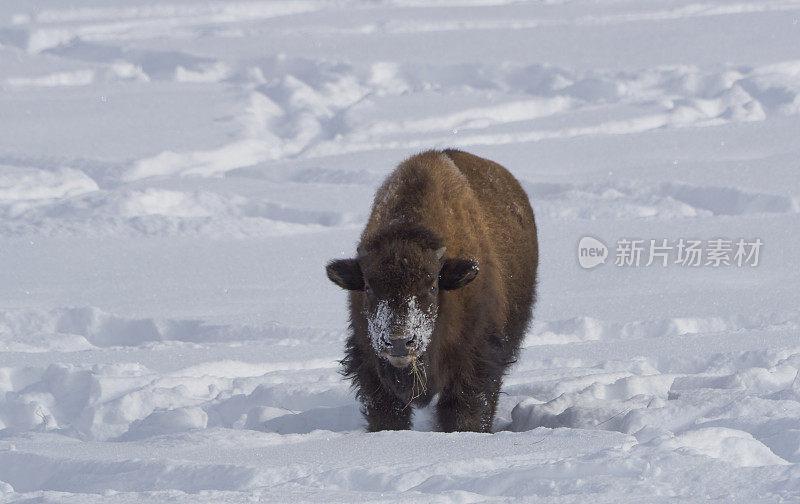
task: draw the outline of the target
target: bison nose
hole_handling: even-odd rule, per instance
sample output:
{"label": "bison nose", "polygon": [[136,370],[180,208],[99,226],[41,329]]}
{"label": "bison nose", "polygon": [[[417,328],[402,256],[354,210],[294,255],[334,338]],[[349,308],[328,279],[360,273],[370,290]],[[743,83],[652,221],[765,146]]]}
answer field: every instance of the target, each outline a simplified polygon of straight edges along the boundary
{"label": "bison nose", "polygon": [[396,357],[407,356],[412,345],[414,337],[398,337],[396,338],[392,338],[391,341],[390,355]]}

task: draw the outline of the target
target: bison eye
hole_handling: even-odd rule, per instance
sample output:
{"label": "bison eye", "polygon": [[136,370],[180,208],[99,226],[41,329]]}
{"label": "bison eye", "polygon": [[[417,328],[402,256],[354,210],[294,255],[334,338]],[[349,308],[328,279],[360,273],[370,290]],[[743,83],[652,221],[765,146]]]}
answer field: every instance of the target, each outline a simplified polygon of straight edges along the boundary
{"label": "bison eye", "polygon": [[372,294],[372,290],[370,286],[365,284],[365,293],[368,294]]}
{"label": "bison eye", "polygon": [[430,294],[435,294],[436,292],[436,286],[434,285],[435,286],[431,286],[429,290]]}

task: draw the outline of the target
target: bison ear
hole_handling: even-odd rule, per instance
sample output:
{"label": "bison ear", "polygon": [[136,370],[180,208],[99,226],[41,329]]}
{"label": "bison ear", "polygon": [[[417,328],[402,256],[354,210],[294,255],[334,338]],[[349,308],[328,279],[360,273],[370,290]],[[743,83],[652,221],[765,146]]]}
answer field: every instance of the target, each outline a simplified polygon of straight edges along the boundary
{"label": "bison ear", "polygon": [[477,262],[473,260],[465,259],[445,259],[439,274],[439,288],[442,290],[452,290],[460,288],[468,284],[477,276],[479,269]]}
{"label": "bison ear", "polygon": [[342,259],[329,262],[326,268],[326,272],[329,279],[336,284],[346,290],[364,290],[364,279],[357,259]]}

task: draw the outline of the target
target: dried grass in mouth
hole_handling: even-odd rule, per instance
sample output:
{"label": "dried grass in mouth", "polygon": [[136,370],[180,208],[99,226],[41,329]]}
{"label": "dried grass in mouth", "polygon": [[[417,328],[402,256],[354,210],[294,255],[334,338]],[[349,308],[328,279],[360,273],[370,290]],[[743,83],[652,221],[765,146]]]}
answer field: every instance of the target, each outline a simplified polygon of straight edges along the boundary
{"label": "dried grass in mouth", "polygon": [[416,398],[420,397],[426,393],[427,375],[425,368],[419,365],[417,356],[412,354],[411,357],[411,369],[410,373],[413,376],[412,391],[409,401],[404,408],[409,406]]}

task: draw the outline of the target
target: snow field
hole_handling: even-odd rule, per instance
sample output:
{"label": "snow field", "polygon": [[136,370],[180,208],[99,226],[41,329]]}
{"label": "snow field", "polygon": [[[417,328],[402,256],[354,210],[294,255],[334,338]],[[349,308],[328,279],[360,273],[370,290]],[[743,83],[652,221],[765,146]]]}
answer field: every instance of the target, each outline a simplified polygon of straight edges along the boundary
{"label": "snow field", "polygon": [[[757,321],[668,320],[658,324],[631,323],[621,327],[595,320],[566,320],[548,325],[570,333],[601,334],[596,340],[529,345],[507,380],[497,423],[504,440],[497,456],[462,449],[445,435],[420,433],[367,435],[364,451],[386,450],[386,465],[360,469],[344,464],[324,472],[292,454],[291,445],[298,443],[319,451],[321,439],[334,440],[352,457],[363,456],[349,446],[363,422],[335,362],[342,338],[310,331],[267,330],[261,333],[246,327],[205,327],[192,322],[121,319],[96,310],[80,309],[37,313],[4,312],[2,333],[37,334],[44,347],[27,347],[33,365],[1,368],[0,420],[7,435],[2,478],[18,491],[41,489],[72,492],[111,489],[122,492],[177,489],[189,493],[202,490],[292,492],[296,485],[361,492],[410,492],[423,500],[428,493],[463,492],[520,497],[531,492],[549,496],[577,491],[576,482],[614,476],[615,485],[639,481],[656,454],[705,468],[714,460],[726,466],[772,468],[769,478],[791,478],[791,464],[799,459],[797,377],[800,366],[800,346],[790,350],[749,350],[667,358],[662,356],[702,336],[714,350],[731,344],[731,334],[743,332],[741,348],[759,348],[748,325],[767,326]],[[593,343],[614,341],[602,331],[642,345],[617,360],[591,359]],[[41,353],[85,351],[92,348],[92,359],[117,363],[35,365]],[[770,320],[778,342],[793,341],[798,315]],[[417,444],[425,464],[412,455],[395,478],[397,460],[404,443]],[[465,459],[434,464],[428,459],[446,446]],[[583,452],[586,435],[606,453],[599,462],[595,452]],[[289,468],[269,461],[279,446],[292,463]],[[231,453],[209,455],[197,444],[227,446]],[[421,411],[414,428],[430,430],[429,412]],[[243,360],[206,360],[222,349]],[[507,444],[527,446],[508,461]],[[141,449],[160,454],[156,459],[139,461]],[[562,456],[534,445],[554,442]],[[555,333],[536,327],[529,340]],[[152,340],[145,344],[130,337],[150,333]],[[97,334],[118,337],[112,342],[95,339]],[[253,357],[272,352],[271,363]],[[159,358],[149,365],[140,363],[157,353]],[[245,464],[220,461],[244,457]],[[224,348],[235,341],[240,353]],[[175,366],[178,354],[188,366]],[[657,338],[657,349],[644,340]],[[117,478],[124,466],[128,478]]]}
{"label": "snow field", "polygon": [[[115,2],[34,0],[0,7],[0,502],[509,502],[791,502],[800,499],[800,314],[798,310],[800,190],[797,168],[800,115],[800,3],[795,1],[537,2],[493,0],[381,1]],[[347,324],[343,294],[324,278],[326,260],[351,256],[377,186],[396,163],[420,149],[461,147],[508,166],[531,197],[539,228],[541,259],[538,307],[519,359],[506,378],[493,434],[436,433],[431,408],[416,411],[413,431],[365,434],[358,404],[338,371]],[[578,267],[575,246],[587,234],[613,247],[617,239],[760,239],[765,243],[759,267],[617,267],[611,261],[589,272]]]}

